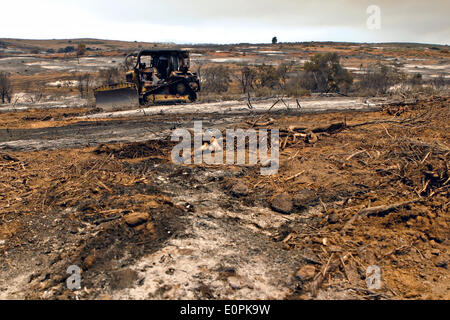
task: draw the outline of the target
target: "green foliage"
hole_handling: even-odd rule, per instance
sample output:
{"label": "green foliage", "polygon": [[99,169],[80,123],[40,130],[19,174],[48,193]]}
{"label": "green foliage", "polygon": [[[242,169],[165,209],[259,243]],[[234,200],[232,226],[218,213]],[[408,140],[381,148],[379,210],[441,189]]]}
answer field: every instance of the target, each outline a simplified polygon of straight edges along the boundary
{"label": "green foliage", "polygon": [[304,88],[317,92],[345,92],[349,90],[353,82],[353,78],[349,71],[341,66],[339,56],[335,53],[328,53],[324,54],[317,54],[312,57],[311,61],[305,63],[304,68],[308,75],[312,77],[313,81],[312,88]]}

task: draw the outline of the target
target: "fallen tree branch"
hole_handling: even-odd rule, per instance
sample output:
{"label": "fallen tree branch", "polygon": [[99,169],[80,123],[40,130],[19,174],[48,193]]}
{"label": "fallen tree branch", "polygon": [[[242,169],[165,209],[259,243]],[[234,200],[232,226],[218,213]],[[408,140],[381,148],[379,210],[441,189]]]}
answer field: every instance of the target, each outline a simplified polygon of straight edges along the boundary
{"label": "fallen tree branch", "polygon": [[334,123],[326,127],[321,127],[315,128],[311,130],[314,133],[324,133],[322,132],[331,133],[329,134],[334,133],[340,131],[341,131],[346,128],[346,125],[342,122],[338,122],[340,123]]}
{"label": "fallen tree branch", "polygon": [[287,109],[288,110],[290,110],[290,108],[283,99],[284,98],[280,98],[280,99],[283,103]]}
{"label": "fallen tree branch", "polygon": [[103,223],[113,221],[118,219],[122,217],[124,215],[120,214],[118,214],[110,217],[99,219],[95,221],[94,220],[94,224],[99,225]]}
{"label": "fallen tree branch", "polygon": [[305,170],[302,171],[292,176],[285,179],[284,182],[287,182],[288,181],[296,178],[303,174],[305,171]]}
{"label": "fallen tree branch", "polygon": [[432,144],[421,141],[416,140],[404,137],[401,138],[401,139],[412,145],[420,147],[427,147],[431,149],[435,149],[440,151],[442,152],[446,152],[450,151],[450,147],[446,146],[444,143],[436,141],[435,144]]}
{"label": "fallen tree branch", "polygon": [[251,125],[250,129],[254,127],[256,123],[266,115],[270,113],[270,112],[276,104],[279,104],[277,103],[281,101],[278,99],[264,114],[257,118],[253,124]]}
{"label": "fallen tree branch", "polygon": [[331,263],[331,256],[328,264],[323,267],[321,271],[315,276],[313,282],[312,282],[310,287],[312,296],[317,297],[318,292],[327,274],[333,273],[334,272],[338,269],[340,265],[346,262],[350,256],[350,253],[346,253],[344,256],[340,257]]}
{"label": "fallen tree branch", "polygon": [[373,291],[368,289],[355,287],[351,287],[353,288],[349,288],[346,290],[351,290],[356,292],[358,293],[362,293],[366,295],[375,298],[380,298],[389,299],[393,298],[389,295],[376,292]]}
{"label": "fallen tree branch", "polygon": [[405,121],[407,119],[396,120],[392,119],[389,119],[385,120],[377,120],[369,121],[361,123],[349,125],[346,126],[349,128],[354,128],[369,125],[379,124],[386,123],[401,123]]}
{"label": "fallen tree branch", "polygon": [[255,126],[266,126],[274,124],[274,119],[270,118],[268,121],[262,122],[258,122],[253,124],[251,121],[246,121],[247,124]]}
{"label": "fallen tree branch", "polygon": [[382,104],[382,107],[397,106],[404,106],[417,104],[419,100],[417,99],[409,99],[411,100],[397,101],[393,101]]}
{"label": "fallen tree branch", "polygon": [[0,159],[3,160],[7,161],[20,162],[20,160],[12,156],[7,153],[0,152]]}
{"label": "fallen tree branch", "polygon": [[408,201],[401,202],[390,205],[386,205],[373,207],[365,208],[361,210],[357,213],[344,225],[343,230],[345,230],[349,228],[353,223],[363,217],[369,216],[372,215],[378,215],[385,214],[402,207],[409,204],[417,202],[418,202],[422,199],[417,198],[412,200]]}
{"label": "fallen tree branch", "polygon": [[315,133],[328,133],[330,134],[335,133],[341,131],[346,128],[346,127],[345,123],[341,122],[337,122],[339,123],[333,123],[325,127],[308,128],[304,127],[291,126],[290,125],[288,129],[280,129],[280,133],[292,133],[290,132],[306,133],[310,132]]}

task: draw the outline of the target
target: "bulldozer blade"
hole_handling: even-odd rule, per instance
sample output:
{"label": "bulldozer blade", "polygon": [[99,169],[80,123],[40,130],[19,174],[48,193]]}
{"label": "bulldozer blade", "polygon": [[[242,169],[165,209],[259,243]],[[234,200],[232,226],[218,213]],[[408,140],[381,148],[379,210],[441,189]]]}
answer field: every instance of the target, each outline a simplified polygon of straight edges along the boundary
{"label": "bulldozer blade", "polygon": [[160,105],[160,104],[164,105],[165,104],[187,103],[191,102],[191,101],[188,95],[181,95],[183,96],[176,95],[156,94],[147,97],[147,104],[151,105],[152,104]]}
{"label": "bulldozer blade", "polygon": [[132,86],[128,86],[118,87],[110,86],[112,87],[104,87],[96,90],[95,92],[96,106],[101,108],[105,110],[124,109],[130,109],[134,107],[139,107],[139,99],[138,94],[136,88]]}

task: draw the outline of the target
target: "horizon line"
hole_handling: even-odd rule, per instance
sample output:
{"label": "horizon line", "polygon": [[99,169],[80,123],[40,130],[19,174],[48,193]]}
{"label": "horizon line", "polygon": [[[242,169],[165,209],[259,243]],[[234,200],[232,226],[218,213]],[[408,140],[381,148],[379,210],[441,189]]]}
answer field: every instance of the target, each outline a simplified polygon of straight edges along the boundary
{"label": "horizon line", "polygon": [[[204,45],[216,45],[220,46],[227,45],[241,45],[245,44],[252,45],[274,45],[269,42],[236,42],[224,43],[202,42],[187,42],[165,41],[148,41],[126,40],[122,40],[118,39],[79,37],[81,38],[33,38],[12,38],[6,37],[4,38],[0,38],[0,40],[32,41],[47,41],[88,40],[116,41],[118,42],[137,43],[162,44],[185,45],[195,45],[199,46]],[[365,42],[345,41],[323,40],[313,40],[309,41],[287,41],[285,42],[281,41],[274,44],[291,44],[314,43],[326,43],[349,44],[376,44],[380,45],[387,44],[400,44],[405,45],[409,44],[416,45],[427,45],[450,46],[450,44],[433,43],[415,42],[390,41],[386,42]]]}

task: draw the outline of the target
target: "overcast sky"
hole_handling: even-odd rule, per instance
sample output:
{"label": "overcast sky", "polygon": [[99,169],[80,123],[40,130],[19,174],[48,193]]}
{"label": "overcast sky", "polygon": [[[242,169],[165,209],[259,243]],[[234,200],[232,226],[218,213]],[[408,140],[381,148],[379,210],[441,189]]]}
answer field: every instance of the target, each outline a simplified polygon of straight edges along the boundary
{"label": "overcast sky", "polygon": [[[237,43],[242,42],[259,43],[268,42],[276,35],[281,42],[312,41],[387,42],[413,42],[450,44],[450,0],[444,0],[314,0],[183,0],[129,0],[125,1],[109,0],[38,0],[16,0],[10,1],[2,0],[0,7],[0,38],[54,39],[67,38],[97,38],[136,41],[168,41],[180,43]],[[381,30],[370,30],[367,26],[368,15],[367,10],[369,5],[377,5],[381,10]]]}

